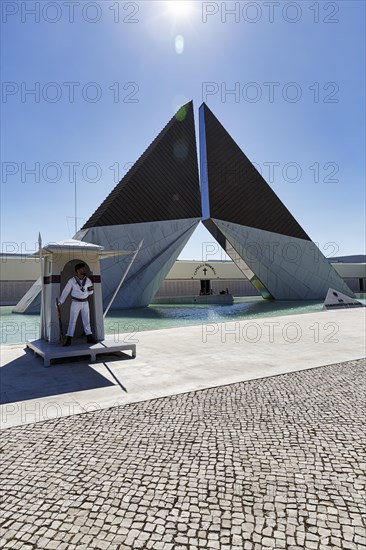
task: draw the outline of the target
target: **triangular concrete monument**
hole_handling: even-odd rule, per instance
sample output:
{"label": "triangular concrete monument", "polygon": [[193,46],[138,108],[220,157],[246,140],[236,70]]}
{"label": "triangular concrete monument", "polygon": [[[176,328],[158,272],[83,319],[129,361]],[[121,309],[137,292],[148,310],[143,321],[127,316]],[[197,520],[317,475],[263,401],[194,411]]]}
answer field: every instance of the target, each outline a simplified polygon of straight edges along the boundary
{"label": "triangular concrete monument", "polygon": [[207,106],[203,104],[200,109],[199,121],[200,133],[201,188],[203,223],[241,270],[263,296],[281,300],[323,300],[330,286],[353,297],[353,293],[288,210]]}
{"label": "triangular concrete monument", "polygon": [[364,307],[366,305],[357,300],[332,288],[330,288],[326,296],[323,307],[323,310],[339,309],[350,308]]}
{"label": "triangular concrete monument", "polygon": [[[122,249],[135,248],[143,239],[143,244],[136,262],[132,267],[121,289],[114,300],[112,309],[146,306],[150,303],[182,250],[200,221],[201,211],[197,154],[193,108],[193,102],[189,102],[179,110],[121,181],[109,195],[77,234],[76,238],[97,244],[109,249],[118,248]],[[103,294],[103,304],[108,303],[126,269],[123,259],[117,261],[110,259],[102,262]]]}

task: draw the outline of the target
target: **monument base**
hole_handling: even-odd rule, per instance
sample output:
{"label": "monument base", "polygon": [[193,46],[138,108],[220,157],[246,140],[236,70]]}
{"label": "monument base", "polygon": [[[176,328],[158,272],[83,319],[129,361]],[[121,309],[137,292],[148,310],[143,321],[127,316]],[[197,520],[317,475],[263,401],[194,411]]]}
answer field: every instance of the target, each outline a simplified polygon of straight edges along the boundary
{"label": "monument base", "polygon": [[159,297],[154,299],[151,303],[155,305],[162,304],[171,304],[184,305],[188,304],[207,305],[232,305],[234,301],[232,294],[228,294],[224,294],[208,295],[188,296],[168,297]]}
{"label": "monument base", "polygon": [[32,340],[26,341],[26,347],[33,350],[34,354],[43,358],[45,367],[49,367],[51,364],[51,360],[77,357],[84,356],[90,356],[91,361],[96,361],[96,355],[105,354],[129,350],[132,352],[132,358],[136,358],[136,344],[125,342],[117,342],[112,338],[107,338],[102,341],[94,344],[80,343],[76,342],[70,346],[65,346],[48,342],[42,339]]}

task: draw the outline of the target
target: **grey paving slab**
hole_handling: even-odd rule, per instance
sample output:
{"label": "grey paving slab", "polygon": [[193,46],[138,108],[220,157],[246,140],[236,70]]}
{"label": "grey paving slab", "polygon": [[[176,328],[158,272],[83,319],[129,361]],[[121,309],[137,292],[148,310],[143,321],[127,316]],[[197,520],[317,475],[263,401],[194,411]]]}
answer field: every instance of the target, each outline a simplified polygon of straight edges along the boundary
{"label": "grey paving slab", "polygon": [[[57,364],[48,369],[44,369],[41,360],[36,358],[22,346],[3,346],[2,351],[1,386],[2,394],[1,421],[4,428],[43,420],[57,415],[61,417],[85,411],[110,407],[253,379],[272,376],[359,358],[366,356],[365,341],[365,308],[360,309],[331,311],[233,322],[144,332],[128,335],[115,336],[136,343],[139,357],[132,359],[126,355],[106,356],[94,363],[79,361]],[[70,396],[77,406],[70,407]]]}
{"label": "grey paving slab", "polygon": [[152,400],[11,428],[2,433],[2,467],[0,475],[2,489],[1,548],[87,550],[91,549],[122,550],[198,550],[202,549],[233,550],[283,549],[288,550],[365,550],[365,498],[365,404],[366,396],[365,359],[347,362]]}

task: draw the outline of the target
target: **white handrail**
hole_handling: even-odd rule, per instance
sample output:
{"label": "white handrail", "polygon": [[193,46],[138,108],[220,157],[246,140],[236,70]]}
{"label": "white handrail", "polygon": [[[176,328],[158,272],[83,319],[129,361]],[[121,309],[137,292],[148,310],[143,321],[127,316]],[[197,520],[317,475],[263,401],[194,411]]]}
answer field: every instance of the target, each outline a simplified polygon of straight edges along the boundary
{"label": "white handrail", "polygon": [[114,293],[110,301],[103,314],[103,318],[105,318],[112,304],[122,285],[130,269],[136,258],[136,257],[140,250],[142,246],[144,239],[142,239],[131,260],[123,276]]}
{"label": "white handrail", "polygon": [[42,240],[40,232],[39,233],[38,239],[39,249],[40,266],[41,278],[41,329],[40,338],[46,339],[46,332],[45,328],[46,324],[45,315],[45,306],[44,302],[45,298],[44,273],[43,263],[42,246]]}

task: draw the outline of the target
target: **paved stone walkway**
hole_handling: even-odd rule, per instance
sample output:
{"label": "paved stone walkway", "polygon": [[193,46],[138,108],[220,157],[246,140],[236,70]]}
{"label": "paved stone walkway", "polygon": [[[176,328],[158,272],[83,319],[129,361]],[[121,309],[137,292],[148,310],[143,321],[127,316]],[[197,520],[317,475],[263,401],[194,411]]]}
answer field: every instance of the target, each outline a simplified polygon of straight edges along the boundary
{"label": "paved stone walkway", "polygon": [[365,499],[365,360],[360,360],[270,378],[246,382],[10,429],[2,433],[2,487],[3,491],[1,547],[25,550],[37,549],[58,550],[130,550],[141,549],[164,550],[264,550],[268,549],[309,550],[347,549],[366,550],[365,527],[366,508]]}

